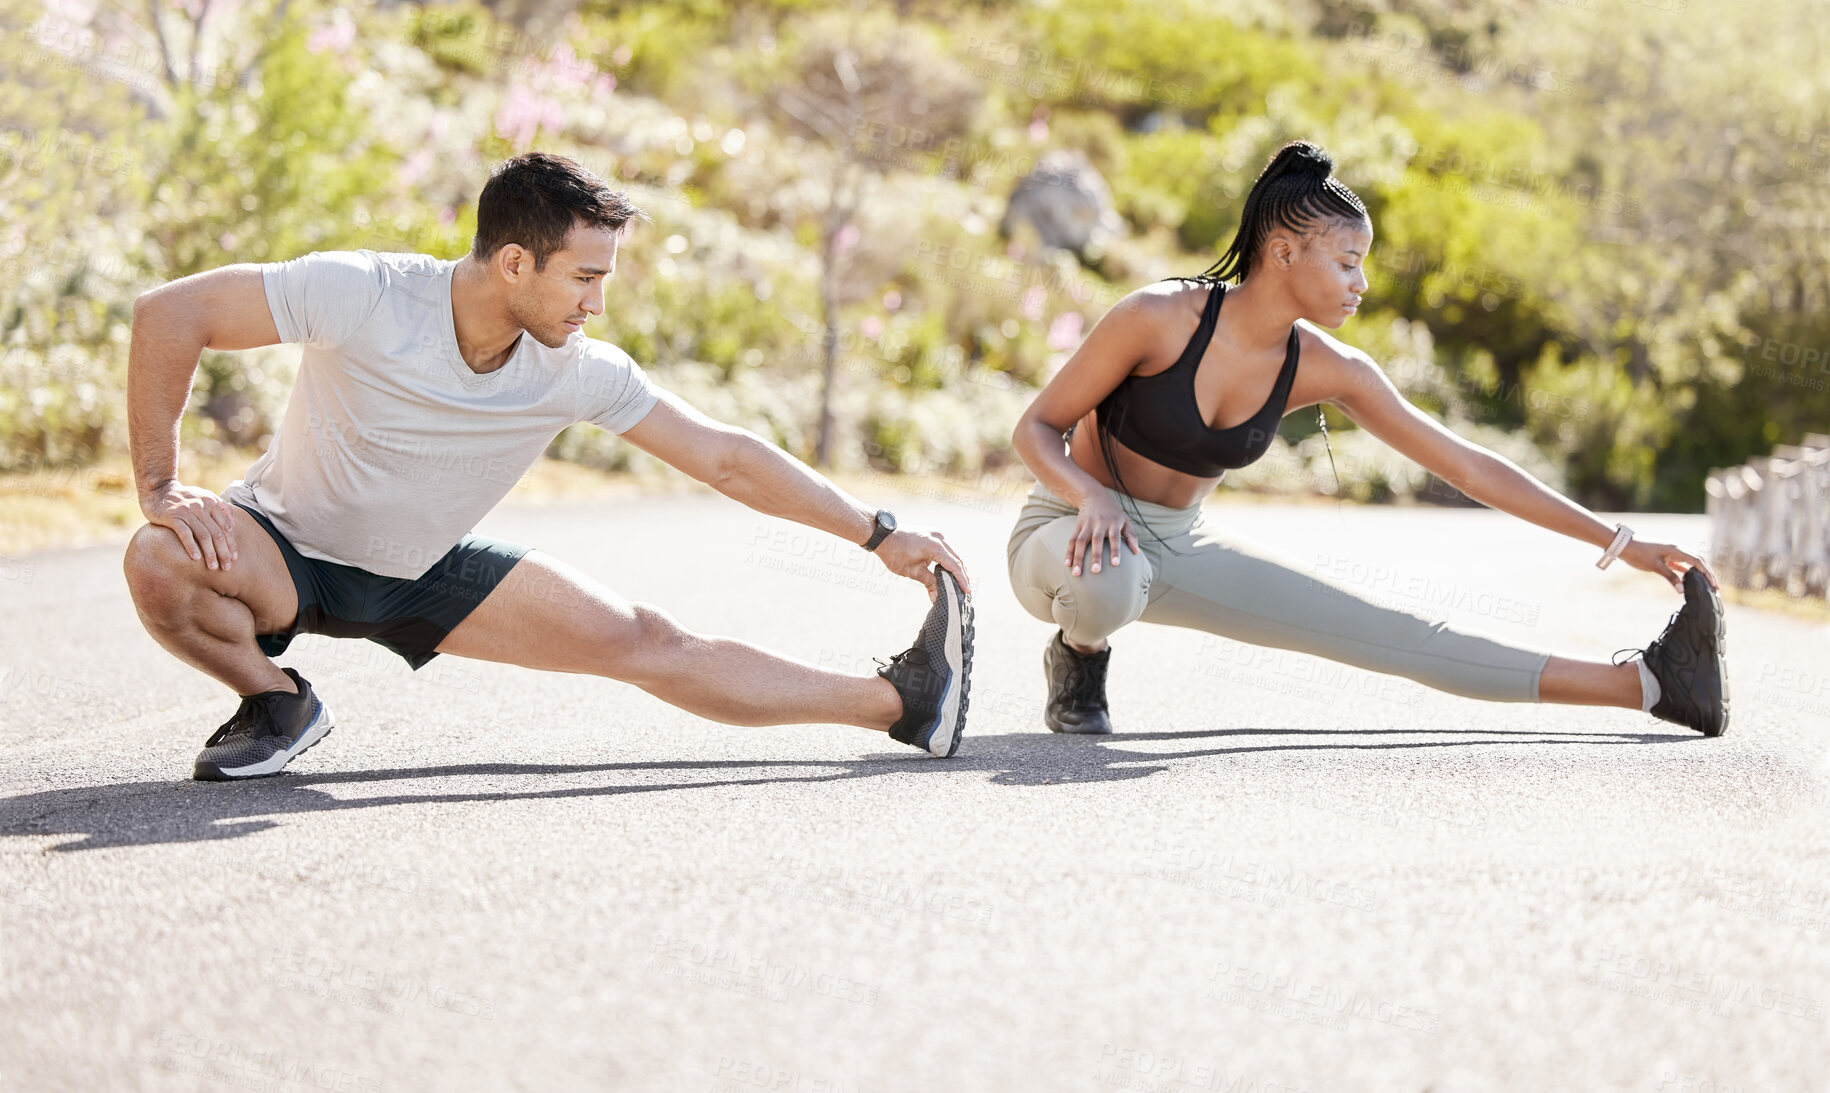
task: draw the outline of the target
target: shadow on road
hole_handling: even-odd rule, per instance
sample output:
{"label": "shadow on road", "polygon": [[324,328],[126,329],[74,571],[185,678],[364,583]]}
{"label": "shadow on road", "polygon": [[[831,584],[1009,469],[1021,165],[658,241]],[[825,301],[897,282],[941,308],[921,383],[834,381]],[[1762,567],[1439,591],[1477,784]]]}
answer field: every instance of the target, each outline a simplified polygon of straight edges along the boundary
{"label": "shadow on road", "polygon": [[[322,773],[292,772],[245,783],[198,783],[186,780],[105,784],[45,791],[0,799],[0,837],[83,836],[52,848],[61,851],[230,839],[279,826],[273,816],[429,804],[578,798],[792,783],[818,783],[907,774],[988,774],[993,785],[1033,786],[1135,780],[1202,758],[1285,751],[1481,748],[1535,745],[1609,745],[1671,743],[1703,738],[1661,733],[1554,733],[1475,730],[1466,735],[1393,730],[1233,729],[1121,734],[1090,738],[1021,733],[968,737],[965,752],[940,763],[908,750],[847,760],[692,760],[573,764],[491,763]],[[573,781],[580,775],[632,776],[605,784],[517,790],[399,792],[340,797],[326,788],[460,778],[545,777]],[[1304,743],[1244,743],[1166,751],[1129,749],[1131,743],[1299,736]],[[1365,743],[1367,736],[1434,736],[1438,739]],[[655,781],[652,776],[677,771],[703,774],[697,779]]]}

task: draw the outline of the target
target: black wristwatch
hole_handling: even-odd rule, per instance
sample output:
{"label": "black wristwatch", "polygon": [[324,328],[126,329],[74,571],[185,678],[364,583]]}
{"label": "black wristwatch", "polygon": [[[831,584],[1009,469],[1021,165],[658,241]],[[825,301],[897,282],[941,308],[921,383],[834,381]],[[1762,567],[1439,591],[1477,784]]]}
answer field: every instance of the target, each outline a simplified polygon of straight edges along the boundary
{"label": "black wristwatch", "polygon": [[867,551],[874,552],[886,537],[896,530],[897,524],[894,515],[887,510],[878,510],[875,515],[873,531],[868,540],[861,545]]}

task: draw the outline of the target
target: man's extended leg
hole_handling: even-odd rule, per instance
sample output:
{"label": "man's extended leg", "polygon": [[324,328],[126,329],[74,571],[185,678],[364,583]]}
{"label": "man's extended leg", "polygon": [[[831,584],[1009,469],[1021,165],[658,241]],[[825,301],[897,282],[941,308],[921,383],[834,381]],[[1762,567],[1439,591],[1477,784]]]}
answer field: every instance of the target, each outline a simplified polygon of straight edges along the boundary
{"label": "man's extended leg", "polygon": [[148,632],[169,652],[245,696],[275,690],[294,691],[293,681],[258,648],[255,635],[282,632],[291,627],[298,611],[298,596],[283,556],[264,528],[239,506],[233,510],[239,557],[231,569],[211,569],[189,556],[172,529],[148,524],[135,533],[126,551],[123,568],[136,609]]}
{"label": "man's extended leg", "polygon": [[439,652],[545,670],[600,675],[631,683],[665,701],[709,719],[737,725],[836,723],[886,731],[904,711],[897,689],[880,675],[858,676],[825,670],[735,639],[694,634],[657,606],[630,602],[546,554],[531,551],[438,646]]}

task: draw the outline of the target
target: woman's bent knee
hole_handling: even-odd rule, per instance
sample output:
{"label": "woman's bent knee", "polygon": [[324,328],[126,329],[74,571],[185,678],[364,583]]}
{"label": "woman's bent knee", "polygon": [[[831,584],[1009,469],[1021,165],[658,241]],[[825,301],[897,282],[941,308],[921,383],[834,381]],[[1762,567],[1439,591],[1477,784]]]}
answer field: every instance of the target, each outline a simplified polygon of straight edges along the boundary
{"label": "woman's bent knee", "polygon": [[1095,645],[1140,616],[1148,602],[1149,580],[1146,565],[1140,564],[1107,569],[1099,573],[1067,578],[1056,600],[1055,618],[1069,641],[1078,645]]}
{"label": "woman's bent knee", "polygon": [[1153,573],[1146,556],[1126,554],[1118,566],[1104,566],[1096,573],[1087,568],[1078,577],[1070,572],[1064,562],[1075,521],[1066,516],[1035,531],[1011,556],[1010,569],[1013,591],[1028,612],[1061,628],[1069,641],[1079,645],[1095,645],[1140,615],[1146,607]]}

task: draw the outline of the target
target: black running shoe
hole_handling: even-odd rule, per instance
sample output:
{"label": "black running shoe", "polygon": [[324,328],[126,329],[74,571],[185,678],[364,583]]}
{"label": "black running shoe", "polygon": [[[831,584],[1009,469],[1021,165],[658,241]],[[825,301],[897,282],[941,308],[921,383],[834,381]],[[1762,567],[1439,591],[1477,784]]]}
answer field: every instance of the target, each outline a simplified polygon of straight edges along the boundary
{"label": "black running shoe", "polygon": [[1729,724],[1729,693],[1725,659],[1725,622],[1720,598],[1699,569],[1692,568],[1684,574],[1685,605],[1674,615],[1662,634],[1643,651],[1637,651],[1660,685],[1662,695],[1650,712],[1662,720],[1684,725],[1711,737],[1723,735]]}
{"label": "black running shoe", "polygon": [[244,697],[234,716],[211,736],[195,762],[193,778],[197,780],[227,781],[275,775],[294,757],[311,747],[333,728],[330,711],[314,694],[308,682],[290,667],[282,670],[296,682],[298,694],[274,690]]}
{"label": "black running shoe", "polygon": [[1049,686],[1049,692],[1044,717],[1045,723],[1052,732],[1075,734],[1108,734],[1112,732],[1105,692],[1105,683],[1111,652],[1110,647],[1094,654],[1081,654],[1066,644],[1060,631],[1045,649],[1044,664]]}
{"label": "black running shoe", "polygon": [[973,635],[973,612],[970,597],[963,593],[956,578],[946,569],[935,566],[939,591],[912,648],[893,656],[890,663],[878,669],[878,674],[894,685],[903,702],[903,714],[888,730],[894,740],[927,750],[938,758],[954,755],[961,737],[967,709]]}

